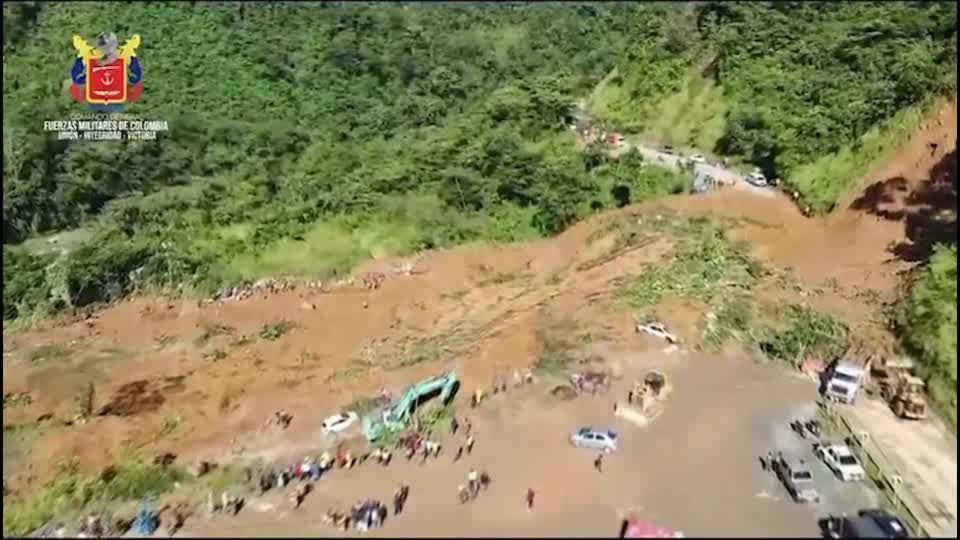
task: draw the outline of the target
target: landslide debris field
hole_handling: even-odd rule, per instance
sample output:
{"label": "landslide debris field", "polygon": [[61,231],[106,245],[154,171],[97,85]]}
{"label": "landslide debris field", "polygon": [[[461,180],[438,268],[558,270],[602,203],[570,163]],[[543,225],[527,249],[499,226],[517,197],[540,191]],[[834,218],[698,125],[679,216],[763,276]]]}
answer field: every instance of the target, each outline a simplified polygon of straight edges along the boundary
{"label": "landslide debris field", "polygon": [[[636,319],[656,318],[682,338],[685,351],[702,347],[704,354],[675,356],[674,363],[714,362],[710,350],[761,348],[790,362],[802,352],[829,355],[852,338],[878,347],[893,346],[883,314],[884,303],[893,300],[900,273],[912,266],[937,236],[955,239],[956,100],[890,159],[871,172],[858,194],[825,219],[804,218],[786,197],[759,197],[746,191],[727,190],[695,196],[675,196],[598,215],[551,239],[512,245],[472,245],[421,254],[408,276],[388,271],[404,261],[378,260],[356,270],[352,282],[325,283],[322,289],[304,287],[227,303],[199,303],[196,299],[141,297],[110,307],[88,320],[62,320],[34,330],[4,334],[4,487],[26,494],[54,478],[64,463],[73,462],[81,473],[97,474],[133,453],[148,456],[170,451],[183,465],[201,459],[222,463],[258,449],[264,455],[297,454],[282,447],[315,435],[321,419],[386,387],[395,393],[411,382],[452,369],[463,383],[454,405],[465,410],[470,392],[518,369],[539,368],[544,377],[560,372],[574,356],[593,347],[659,351],[663,345],[633,333]],[[690,404],[660,419],[661,424],[705,423],[696,413],[721,395],[699,390]],[[279,408],[290,412],[295,419],[282,436],[262,432],[264,421]],[[747,419],[774,397],[756,395],[757,403],[737,402]],[[387,275],[380,288],[363,288],[360,278],[372,271]],[[571,426],[552,416],[560,449]],[[570,472],[571,486],[590,473],[587,455],[583,471]],[[726,486],[707,483],[699,488],[722,497]],[[691,389],[698,387],[696,369],[682,376]],[[708,523],[689,523],[689,532],[709,533]],[[483,443],[508,446],[515,438],[505,437]],[[563,503],[553,499],[550,511],[562,513]],[[539,459],[524,449],[515,459]],[[80,411],[90,417],[86,422],[71,422]],[[661,463],[666,470],[694,465]],[[654,437],[674,437],[666,426]],[[521,509],[522,491],[510,496]],[[730,370],[754,369],[734,362]],[[954,181],[952,196],[941,188]]]}

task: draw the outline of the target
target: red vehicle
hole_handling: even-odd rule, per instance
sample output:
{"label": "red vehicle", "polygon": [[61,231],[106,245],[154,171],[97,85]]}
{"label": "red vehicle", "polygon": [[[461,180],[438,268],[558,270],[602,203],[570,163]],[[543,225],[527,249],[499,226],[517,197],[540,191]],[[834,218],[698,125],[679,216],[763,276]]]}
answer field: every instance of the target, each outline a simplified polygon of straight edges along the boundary
{"label": "red vehicle", "polygon": [[685,536],[680,532],[664,527],[659,526],[632,516],[623,521],[620,538],[682,538]]}

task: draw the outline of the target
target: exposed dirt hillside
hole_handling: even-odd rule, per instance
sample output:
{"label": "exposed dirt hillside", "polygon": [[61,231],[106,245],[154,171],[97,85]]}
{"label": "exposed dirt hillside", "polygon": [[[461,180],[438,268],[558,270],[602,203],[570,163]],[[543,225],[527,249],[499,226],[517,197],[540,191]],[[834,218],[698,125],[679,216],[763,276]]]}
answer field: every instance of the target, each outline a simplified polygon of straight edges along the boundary
{"label": "exposed dirt hillside", "polygon": [[[391,277],[376,291],[351,285],[331,286],[326,291],[300,290],[223,305],[200,305],[195,301],[138,298],[103,311],[93,322],[75,321],[4,338],[3,392],[28,391],[33,403],[4,409],[4,424],[30,423],[45,415],[68,419],[77,411],[76,396],[89,381],[95,385],[95,408],[129,409],[129,415],[95,417],[86,424],[40,430],[28,448],[21,448],[17,463],[33,465],[20,471],[14,484],[30,483],[52,475],[53,464],[75,456],[85,469],[94,471],[110,463],[125,448],[173,452],[186,457],[222,458],[238,445],[254,447],[263,422],[275,410],[285,408],[296,416],[289,435],[312,432],[322,417],[382,387],[395,388],[444,369],[455,369],[468,390],[536,362],[541,348],[540,333],[545,320],[574,319],[582,331],[614,341],[632,339],[632,313],[615,307],[609,292],[613,280],[661,257],[671,244],[668,236],[638,249],[617,252],[615,235],[597,233],[611,218],[630,216],[651,220],[669,208],[681,215],[707,214],[738,219],[734,234],[750,242],[757,256],[780,268],[791,267],[801,284],[794,290],[767,291],[777,298],[806,302],[849,319],[869,321],[880,307],[870,297],[889,297],[897,284],[899,272],[922,256],[936,238],[956,238],[956,99],[889,161],[872,172],[864,190],[827,219],[807,219],[785,198],[758,197],[737,190],[672,198],[597,216],[552,239],[516,245],[474,245],[423,254],[416,275]],[[680,335],[695,342],[701,307],[670,298],[656,312]],[[259,336],[264,326],[282,321],[293,322],[292,330],[274,340]],[[383,268],[388,261],[376,261],[356,273]],[[863,327],[884,339],[882,324]],[[818,287],[824,294],[807,294]]]}
{"label": "exposed dirt hillside", "polygon": [[926,260],[933,245],[939,242],[956,242],[957,182],[957,96],[932,117],[890,159],[878,164],[867,176],[860,189],[850,196],[829,221],[830,226],[842,231],[850,231],[862,241],[870,237],[878,248],[880,240],[886,240],[889,255],[898,261],[915,262]]}

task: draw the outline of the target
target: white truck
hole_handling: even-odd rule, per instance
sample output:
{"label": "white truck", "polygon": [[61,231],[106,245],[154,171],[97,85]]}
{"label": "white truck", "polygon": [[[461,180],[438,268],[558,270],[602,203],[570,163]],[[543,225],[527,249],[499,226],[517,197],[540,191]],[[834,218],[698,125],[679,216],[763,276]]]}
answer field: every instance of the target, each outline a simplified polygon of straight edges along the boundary
{"label": "white truck", "polygon": [[844,482],[863,481],[867,475],[860,462],[847,445],[843,444],[826,444],[828,445],[815,444],[814,449],[815,454]]}
{"label": "white truck", "polygon": [[848,404],[853,404],[859,391],[863,384],[865,373],[865,368],[848,361],[839,361],[825,372],[822,389],[822,393],[825,397]]}

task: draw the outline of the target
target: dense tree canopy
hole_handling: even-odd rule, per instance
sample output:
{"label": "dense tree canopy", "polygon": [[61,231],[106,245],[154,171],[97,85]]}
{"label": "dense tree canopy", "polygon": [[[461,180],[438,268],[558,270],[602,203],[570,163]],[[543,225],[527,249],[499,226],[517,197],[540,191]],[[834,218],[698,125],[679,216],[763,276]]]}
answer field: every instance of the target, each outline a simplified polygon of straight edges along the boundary
{"label": "dense tree canopy", "polygon": [[940,246],[931,259],[929,267],[925,268],[921,277],[912,287],[904,305],[901,323],[907,343],[919,356],[925,377],[930,383],[932,396],[941,406],[955,424],[957,405],[956,399],[957,383],[957,247]]}
{"label": "dense tree canopy", "polygon": [[[677,89],[687,70],[709,58],[733,105],[721,151],[744,154],[769,168],[789,167],[851,141],[880,118],[943,88],[956,41],[956,5],[936,3],[659,3],[536,4],[184,3],[146,2],[112,4],[9,2],[3,6],[4,40],[4,317],[113,299],[139,287],[186,284],[205,287],[273,272],[337,273],[369,255],[482,239],[510,240],[554,233],[591,211],[683,189],[681,177],[645,165],[638,154],[612,161],[594,150],[580,152],[565,125],[568,110],[613,70],[635,101],[652,104]],[[144,93],[128,112],[171,124],[158,142],[58,142],[42,131],[42,123],[83,111],[66,92],[74,33],[92,37],[103,31],[140,35]],[[79,227],[90,236],[68,254],[40,255],[19,245],[31,237]]]}
{"label": "dense tree canopy", "polygon": [[[721,155],[739,155],[762,167],[770,177],[781,176],[790,185],[791,173],[799,166],[858,142],[862,135],[903,108],[922,103],[928,97],[956,91],[957,3],[935,2],[703,2],[693,10],[668,12],[660,23],[663,46],[652,48],[650,40],[635,41],[617,61],[618,80],[614,82],[622,88],[620,103],[613,104],[617,119],[637,119],[636,127],[643,127],[659,114],[654,100],[666,89],[678,89],[692,65],[720,86],[726,110],[724,127],[715,148],[703,148]],[[815,212],[829,211],[837,194],[812,192],[809,186],[793,185]]]}
{"label": "dense tree canopy", "polygon": [[[631,5],[562,5],[240,4],[135,3],[110,5],[16,3],[4,5],[4,47],[4,239],[8,280],[4,298],[5,318],[40,305],[62,307],[118,297],[135,287],[186,282],[205,286],[258,273],[267,254],[291,239],[315,238],[319,225],[334,223],[340,234],[386,224],[410,233],[392,241],[400,250],[486,238],[511,239],[558,231],[585,213],[616,202],[683,189],[673,174],[644,169],[639,155],[615,164],[583,158],[564,125],[571,103],[611,70],[616,53],[637,26],[648,25],[660,12]],[[130,113],[169,120],[171,130],[157,142],[80,143],[55,141],[39,129],[44,120],[63,118],[79,110],[63,89],[74,32],[91,37],[102,31],[104,12],[121,39],[139,32],[145,91]],[[13,245],[29,236],[85,225],[95,236],[67,256],[31,256]],[[356,253],[341,263],[317,269],[340,271]]]}

